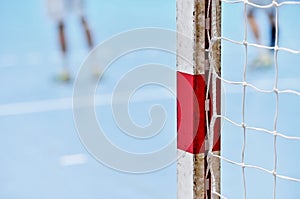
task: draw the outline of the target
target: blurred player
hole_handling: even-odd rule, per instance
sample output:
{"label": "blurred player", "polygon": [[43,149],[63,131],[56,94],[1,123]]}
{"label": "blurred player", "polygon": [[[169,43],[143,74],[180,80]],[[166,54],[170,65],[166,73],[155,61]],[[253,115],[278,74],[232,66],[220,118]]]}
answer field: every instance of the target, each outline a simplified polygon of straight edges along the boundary
{"label": "blurred player", "polygon": [[[272,8],[267,8],[259,9],[255,7],[251,6],[249,7],[248,8],[247,16],[250,26],[250,27],[253,33],[257,44],[262,44],[261,37],[261,32],[258,25],[257,21],[257,17],[255,15],[258,10],[261,10],[266,13],[268,17],[269,27],[269,36],[270,34],[269,39],[270,39],[269,44],[270,47],[274,47],[275,45],[276,30],[275,17],[275,8],[271,7]],[[260,49],[258,57],[254,62],[254,65],[259,65],[268,66],[272,64],[272,56],[271,56],[269,51],[261,49]],[[272,0],[249,0],[249,2],[259,5],[268,5],[272,3]]]}
{"label": "blurred player", "polygon": [[83,29],[85,33],[87,43],[90,50],[93,48],[93,42],[89,26],[84,15],[84,1],[82,0],[47,0],[48,12],[51,17],[55,22],[57,24],[57,28],[60,47],[63,58],[63,69],[59,76],[58,77],[59,80],[64,81],[69,81],[71,77],[69,69],[67,56],[68,52],[68,47],[66,42],[65,25],[65,18],[67,14],[72,13],[76,15],[80,20]]}

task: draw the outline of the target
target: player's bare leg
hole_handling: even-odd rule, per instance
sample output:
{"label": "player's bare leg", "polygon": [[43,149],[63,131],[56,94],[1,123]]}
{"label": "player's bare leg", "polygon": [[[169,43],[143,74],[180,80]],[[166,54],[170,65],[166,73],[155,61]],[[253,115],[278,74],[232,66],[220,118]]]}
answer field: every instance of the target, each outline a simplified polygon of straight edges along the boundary
{"label": "player's bare leg", "polygon": [[94,48],[93,47],[93,41],[90,29],[88,24],[84,16],[81,17],[81,22],[84,29],[87,41],[89,48],[90,49]]}
{"label": "player's bare leg", "polygon": [[253,13],[251,12],[249,12],[248,15],[247,15],[250,26],[251,29],[253,33],[257,44],[260,44],[261,41],[260,40],[259,28],[254,16],[253,17]]}
{"label": "player's bare leg", "polygon": [[58,26],[59,32],[59,39],[62,53],[65,55],[66,55],[67,50],[66,43],[64,23],[61,21],[60,21]]}
{"label": "player's bare leg", "polygon": [[[85,17],[83,16],[81,16],[81,21],[83,28],[84,29],[87,42],[89,48],[91,51],[94,46],[93,40],[90,28]],[[102,71],[99,66],[96,55],[91,55],[94,56],[92,59],[91,67],[93,75],[97,78],[102,74]]]}
{"label": "player's bare leg", "polygon": [[59,80],[64,81],[69,81],[70,79],[70,75],[67,62],[67,47],[65,33],[65,29],[64,22],[62,21],[60,21],[58,25],[59,39],[61,50],[63,58],[63,70],[59,76]]}

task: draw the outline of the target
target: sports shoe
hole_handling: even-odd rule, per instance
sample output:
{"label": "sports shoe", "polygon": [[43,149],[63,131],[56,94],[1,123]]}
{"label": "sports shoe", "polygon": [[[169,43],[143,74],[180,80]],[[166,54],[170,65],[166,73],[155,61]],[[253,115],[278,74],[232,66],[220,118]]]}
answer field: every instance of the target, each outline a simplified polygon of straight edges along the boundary
{"label": "sports shoe", "polygon": [[56,80],[60,81],[61,82],[69,82],[71,79],[70,73],[68,71],[65,71],[61,72],[58,76],[57,74]]}
{"label": "sports shoe", "polygon": [[260,53],[256,59],[255,59],[251,62],[251,66],[256,67],[254,68],[263,67],[271,67],[273,64],[273,56],[268,52],[262,52],[264,53]]}

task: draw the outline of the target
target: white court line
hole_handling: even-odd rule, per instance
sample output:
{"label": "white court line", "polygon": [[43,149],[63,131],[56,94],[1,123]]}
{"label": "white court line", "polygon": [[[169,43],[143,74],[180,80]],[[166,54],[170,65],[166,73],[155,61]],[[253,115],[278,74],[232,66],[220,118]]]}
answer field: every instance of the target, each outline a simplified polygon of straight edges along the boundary
{"label": "white court line", "polygon": [[73,154],[71,155],[65,155],[60,157],[60,165],[65,167],[68,166],[80,165],[85,164],[87,163],[87,159],[88,159],[86,155],[82,154]]}
{"label": "white court line", "polygon": [[[60,51],[53,51],[47,54],[33,51],[34,52],[29,52],[25,54],[19,55],[21,54],[0,54],[0,69],[10,67],[27,65],[36,66],[46,63],[55,64],[60,64],[62,59],[62,56]],[[69,56],[68,56],[70,60],[83,61],[86,56],[87,56],[89,52],[85,50],[81,50],[83,51],[78,51],[69,53]]]}
{"label": "white court line", "polygon": [[[69,110],[73,108],[73,101],[72,97],[68,98],[57,99],[27,102],[16,103],[4,104],[0,105],[0,116],[18,115],[43,112],[65,110]],[[163,88],[158,88],[156,89],[145,89],[144,91],[140,91],[137,95],[133,97],[131,102],[139,102],[155,100],[164,99],[175,99],[175,97]],[[296,78],[289,79],[280,79],[280,88],[297,90],[300,91],[300,79]],[[105,94],[101,95],[95,95],[95,106],[100,106],[111,105],[112,94]],[[237,94],[242,93],[242,89],[238,88],[235,86],[231,86],[225,85],[225,94]],[[255,85],[261,86],[273,84],[273,80],[258,80]],[[116,98],[120,99],[119,103],[127,103],[122,96],[127,93],[118,93]],[[91,106],[84,102],[87,102],[83,99],[81,106]],[[253,93],[256,92],[252,89],[246,92],[249,93]]]}
{"label": "white court line", "polygon": [[[14,103],[6,104],[0,104],[0,116],[19,115],[34,113],[54,111],[65,110],[69,110],[73,108],[73,98],[69,98],[55,99],[49,100],[45,100],[29,102]],[[161,92],[161,89],[147,89],[147,92],[137,94],[130,102],[140,102],[153,100],[166,99],[172,99],[172,95],[167,92]],[[95,102],[95,106],[102,106],[109,105],[111,104],[112,94],[103,94],[101,95],[95,95]],[[127,103],[127,102],[123,96],[128,93],[118,93],[116,97],[119,101],[116,103]],[[89,105],[86,100],[85,98],[82,98],[82,102],[80,105],[80,107],[94,106],[94,105]]]}

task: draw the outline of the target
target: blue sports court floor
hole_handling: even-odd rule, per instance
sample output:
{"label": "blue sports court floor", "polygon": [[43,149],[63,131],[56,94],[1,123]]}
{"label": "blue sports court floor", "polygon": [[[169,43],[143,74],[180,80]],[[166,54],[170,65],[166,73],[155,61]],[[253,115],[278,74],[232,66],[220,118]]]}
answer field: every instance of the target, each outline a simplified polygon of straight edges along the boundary
{"label": "blue sports court floor", "polygon": [[[88,198],[137,199],[176,199],[176,163],[157,171],[145,174],[130,174],[116,171],[101,164],[90,155],[80,141],[75,126],[72,109],[73,83],[65,84],[54,81],[55,74],[59,71],[62,63],[57,44],[55,24],[46,15],[46,2],[38,0],[22,0],[0,1],[1,25],[0,42],[0,143],[0,198],[7,199],[84,199]],[[145,50],[122,58],[114,63],[100,82],[96,93],[105,100],[96,108],[96,115],[103,120],[103,128],[108,132],[107,136],[120,147],[128,151],[147,152],[159,149],[175,137],[175,100],[169,92],[157,87],[152,87],[139,91],[141,96],[130,108],[133,120],[141,125],[149,124],[148,109],[154,104],[162,104],[169,116],[160,135],[148,140],[137,140],[120,134],[119,128],[115,125],[108,101],[111,91],[120,77],[135,66],[155,62],[175,67],[175,56],[164,52],[155,52],[151,50]],[[102,42],[113,35],[135,28],[154,27],[176,30],[176,0],[129,1],[117,0],[104,1],[88,0],[86,5],[87,15],[96,44]],[[274,122],[274,109],[275,103],[274,94],[260,94],[247,89],[246,124],[272,130]],[[256,165],[272,170],[274,166],[273,136],[251,131],[247,136],[245,163]],[[291,5],[281,8],[280,15],[280,46],[298,50],[300,46],[299,34],[300,30],[299,14],[300,6]],[[79,69],[80,65],[88,53],[79,21],[75,16],[71,15],[66,18],[69,49],[69,62],[74,78]],[[280,98],[278,125],[278,131],[284,132],[288,135],[299,137],[298,126],[300,110],[299,96],[291,94],[282,94]],[[300,148],[300,141],[278,138],[278,173],[300,179],[298,152]],[[299,91],[300,58],[298,54],[279,52],[279,88]],[[223,51],[223,78],[235,81],[242,81],[244,53],[243,47],[224,42]],[[243,13],[241,4],[225,4],[223,12],[223,36],[239,41],[243,41]],[[247,198],[272,198],[273,184],[273,176],[249,168],[246,172],[247,184]],[[222,162],[222,193],[229,198],[243,198],[243,188],[240,167]],[[223,156],[235,161],[241,161],[242,130],[224,121],[222,138]],[[239,86],[224,85],[223,108],[225,115],[241,123],[242,90]],[[262,68],[253,68],[249,67],[247,71],[247,81],[260,88],[273,89],[275,72],[274,67]],[[293,198],[300,196],[299,183],[278,179],[278,198]],[[260,12],[260,25],[263,30],[267,27],[266,17]],[[250,60],[254,55],[254,49],[250,49]],[[263,38],[267,39],[268,35],[263,33]],[[249,40],[254,39],[249,33]],[[149,97],[142,98],[145,93]]]}
{"label": "blue sports court floor", "polygon": [[[72,105],[73,84],[64,84],[53,80],[55,76],[60,70],[61,64],[55,25],[48,17],[46,13],[46,2],[38,0],[22,1],[14,0],[0,3],[1,20],[0,75],[1,82],[0,107],[0,144],[1,148],[0,157],[1,166],[0,179],[0,198],[13,199],[28,198],[50,198],[78,199],[91,198],[150,198],[176,198],[176,169],[175,165],[153,173],[136,175],[119,172],[104,166],[90,156],[80,141],[76,131],[73,118]],[[87,15],[95,42],[99,43],[115,34],[131,29],[145,27],[162,27],[171,29],[175,27],[175,1],[150,1],[146,2],[136,1],[127,2],[123,1],[105,1],[89,0],[86,5]],[[172,117],[166,125],[164,141],[156,139],[155,146],[152,141],[140,143],[132,139],[123,140],[118,137],[118,129],[113,123],[112,116],[109,112],[109,104],[105,104],[99,107],[99,113],[105,121],[105,126],[111,134],[113,140],[129,150],[135,150],[139,147],[145,150],[151,150],[157,146],[163,145],[174,136],[175,132],[174,100],[168,95],[163,101]],[[115,81],[124,73],[134,66],[147,63],[155,59],[165,64],[175,66],[174,56],[167,55],[157,55],[143,59],[137,57],[143,57],[146,53],[141,52],[133,57],[128,56],[113,65],[102,81],[97,94],[105,96],[110,93]],[[70,50],[69,61],[74,77],[88,52],[79,20],[73,14],[67,17],[67,40]],[[148,99],[137,104],[140,108],[133,112],[136,122],[145,123],[149,122],[143,120],[151,103]],[[158,103],[163,100],[153,100]]]}

